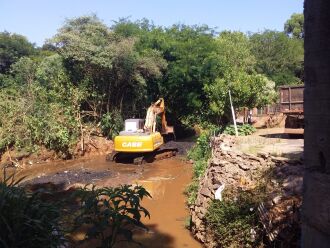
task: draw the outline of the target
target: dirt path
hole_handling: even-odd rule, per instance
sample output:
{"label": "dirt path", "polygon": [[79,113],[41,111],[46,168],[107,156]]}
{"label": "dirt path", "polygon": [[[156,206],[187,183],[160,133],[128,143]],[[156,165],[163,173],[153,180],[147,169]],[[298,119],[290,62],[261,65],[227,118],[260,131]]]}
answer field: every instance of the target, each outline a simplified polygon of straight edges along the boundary
{"label": "dirt path", "polygon": [[273,156],[299,160],[303,157],[304,143],[303,129],[296,129],[274,128],[268,129],[260,129],[252,135],[248,136],[241,136],[238,138],[237,147],[238,149],[248,153],[255,154],[262,152],[271,154]]}

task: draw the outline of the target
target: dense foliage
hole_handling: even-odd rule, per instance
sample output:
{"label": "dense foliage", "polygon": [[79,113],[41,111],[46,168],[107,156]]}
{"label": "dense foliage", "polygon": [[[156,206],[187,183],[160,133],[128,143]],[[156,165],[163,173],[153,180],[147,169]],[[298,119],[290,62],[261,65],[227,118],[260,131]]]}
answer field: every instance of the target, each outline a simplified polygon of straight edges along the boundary
{"label": "dense foliage", "polygon": [[226,190],[223,201],[215,200],[211,203],[206,216],[207,227],[210,228],[210,232],[214,235],[217,242],[220,247],[258,247],[262,241],[259,237],[262,237],[261,232],[262,227],[259,221],[257,208],[261,201],[261,198],[253,192],[243,191],[233,194]]}
{"label": "dense foliage", "polygon": [[24,149],[28,151],[35,151],[38,146],[44,146],[50,149],[60,152],[65,156],[71,153],[70,149],[79,137],[80,107],[82,97],[84,93],[70,82],[61,57],[57,54],[46,57],[40,62],[36,62],[29,58],[24,57],[11,66],[11,74],[3,76],[3,83],[5,86],[1,88],[0,95],[2,100],[0,104],[0,151],[12,146],[18,149]]}
{"label": "dense foliage", "polygon": [[30,56],[35,54],[36,53],[36,49],[34,47],[24,36],[16,34],[11,34],[7,32],[4,32],[0,33],[0,73],[5,73],[9,71],[10,66],[14,63],[20,58],[24,56]]}
{"label": "dense foliage", "polygon": [[38,248],[47,247],[60,247],[64,242],[60,226],[60,211],[58,205],[55,203],[48,203],[42,200],[39,193],[28,193],[22,188],[15,185],[18,181],[13,180],[13,176],[7,178],[5,177],[4,181],[0,181],[0,247],[34,247]]}
{"label": "dense foliage", "polygon": [[257,60],[256,69],[259,73],[262,73],[275,82],[277,86],[282,85],[296,84],[301,83],[303,76],[303,60],[304,56],[303,47],[303,40],[289,37],[284,33],[275,31],[266,30],[264,32],[251,35],[250,39],[252,44],[252,50]]}
{"label": "dense foliage", "polygon": [[134,22],[127,19],[121,19],[110,27],[106,25],[95,16],[84,16],[67,20],[54,36],[41,48],[36,48],[22,36],[5,32],[0,34],[0,95],[2,100],[0,106],[0,152],[13,148],[35,151],[40,146],[55,150],[67,157],[72,156],[74,144],[83,139],[89,127],[99,128],[102,134],[112,139],[122,126],[123,119],[135,117],[144,118],[146,108],[160,96],[166,99],[167,113],[170,124],[191,126],[197,124],[203,127],[224,125],[230,120],[229,93],[230,89],[235,109],[258,107],[273,102],[276,96],[276,85],[302,83],[303,47],[302,34],[297,34],[301,20],[294,15],[285,25],[285,32],[268,31],[247,35],[240,32],[223,31],[218,34],[212,29],[204,25],[200,26],[173,25],[169,27],[160,27],[145,19]]}
{"label": "dense foliage", "polygon": [[210,140],[214,133],[220,131],[213,129],[204,132],[198,137],[196,143],[192,148],[192,149],[188,151],[188,159],[192,159],[194,164],[193,171],[193,180],[188,186],[186,190],[186,194],[188,198],[188,205],[194,204],[195,200],[196,200],[199,187],[199,180],[204,174],[207,168],[207,162],[211,155],[211,151]]}
{"label": "dense foliage", "polygon": [[284,30],[286,34],[292,37],[299,39],[303,39],[304,37],[304,15],[300,13],[295,13],[293,14],[292,14],[289,20],[287,20],[284,26]]}
{"label": "dense foliage", "polygon": [[149,193],[141,186],[124,185],[113,188],[96,188],[95,186],[87,185],[83,188],[73,190],[63,193],[54,192],[50,189],[40,187],[40,188],[33,192],[28,191],[18,184],[21,180],[15,180],[14,175],[7,177],[5,174],[3,182],[0,179],[0,247],[67,247],[70,240],[70,236],[76,231],[85,230],[86,235],[83,241],[84,242],[94,239],[99,241],[101,247],[107,248],[112,247],[120,241],[134,242],[131,230],[136,226],[140,228],[146,228],[141,221],[141,217],[150,217],[149,211],[141,206],[142,199],[146,197],[151,197]]}

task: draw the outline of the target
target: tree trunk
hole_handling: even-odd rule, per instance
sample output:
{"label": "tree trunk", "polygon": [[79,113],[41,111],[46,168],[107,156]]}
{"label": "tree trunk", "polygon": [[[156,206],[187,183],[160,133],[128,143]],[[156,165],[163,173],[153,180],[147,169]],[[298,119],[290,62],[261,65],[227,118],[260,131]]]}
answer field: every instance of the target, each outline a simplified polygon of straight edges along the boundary
{"label": "tree trunk", "polygon": [[305,115],[305,150],[304,155],[306,171],[304,177],[304,189],[302,215],[303,219],[302,236],[302,247],[311,247],[315,248],[330,247],[330,0],[306,0],[304,13],[305,17],[305,85],[304,99],[305,103],[304,107]]}

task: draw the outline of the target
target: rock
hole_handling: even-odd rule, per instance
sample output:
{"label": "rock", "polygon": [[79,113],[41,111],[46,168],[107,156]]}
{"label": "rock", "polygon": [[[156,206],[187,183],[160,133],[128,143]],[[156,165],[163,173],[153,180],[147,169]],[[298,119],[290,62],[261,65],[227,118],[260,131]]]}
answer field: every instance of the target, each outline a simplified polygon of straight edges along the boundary
{"label": "rock", "polygon": [[280,163],[287,162],[290,160],[288,158],[282,157],[277,157],[271,156],[272,161],[276,163],[279,162]]}
{"label": "rock", "polygon": [[239,168],[240,168],[245,171],[249,170],[250,168],[250,166],[244,163],[240,163],[238,164]]}
{"label": "rock", "polygon": [[214,190],[218,189],[221,185],[220,183],[214,183],[214,181],[212,181],[213,185],[212,186],[213,191]]}
{"label": "rock", "polygon": [[207,187],[203,187],[200,191],[199,193],[204,196],[207,197],[211,197],[212,195],[212,194],[208,188]]}
{"label": "rock", "polygon": [[252,154],[245,153],[247,154],[245,155],[247,155],[249,160],[254,160],[259,162],[261,163],[265,162],[263,161],[265,160]]}
{"label": "rock", "polygon": [[282,197],[281,195],[279,195],[275,196],[272,200],[272,203],[276,205],[277,204],[281,201]]}
{"label": "rock", "polygon": [[205,242],[205,238],[204,235],[200,233],[196,233],[195,237],[203,243]]}
{"label": "rock", "polygon": [[269,155],[269,153],[263,152],[259,152],[258,151],[257,156],[260,157],[264,159],[268,159]]}

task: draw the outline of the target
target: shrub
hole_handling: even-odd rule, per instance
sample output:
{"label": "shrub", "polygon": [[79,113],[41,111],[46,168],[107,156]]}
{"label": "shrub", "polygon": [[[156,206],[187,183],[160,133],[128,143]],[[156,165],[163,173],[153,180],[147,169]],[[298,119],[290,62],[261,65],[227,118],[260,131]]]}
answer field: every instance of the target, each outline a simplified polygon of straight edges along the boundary
{"label": "shrub", "polygon": [[109,112],[103,115],[101,119],[101,128],[103,135],[111,139],[114,139],[115,136],[119,134],[119,132],[123,130],[124,124],[122,117],[119,111],[112,111],[114,112]]}
{"label": "shrub", "polygon": [[145,228],[141,221],[141,216],[150,217],[149,212],[144,208],[140,204],[144,197],[152,197],[142,186],[123,185],[115,188],[96,188],[94,185],[91,190],[86,187],[79,190],[78,193],[81,199],[81,205],[78,216],[76,218],[75,223],[78,228],[85,224],[89,224],[89,227],[87,231],[87,239],[100,239],[102,243],[101,247],[113,247],[117,240],[117,236],[120,235],[124,236],[127,240],[133,242],[132,233],[128,227],[137,226]]}
{"label": "shrub", "polygon": [[196,161],[204,159],[209,157],[210,153],[210,136],[209,132],[203,132],[198,138],[196,142],[196,143],[192,149],[188,151],[188,158],[193,160]]}
{"label": "shrub", "polygon": [[41,200],[39,193],[27,193],[24,189],[9,182],[9,180],[6,180],[0,183],[0,247],[33,247],[37,248],[50,247],[58,247],[64,242],[60,227],[60,208],[55,204],[47,203]]}
{"label": "shrub", "polygon": [[199,187],[199,178],[205,173],[207,166],[207,162],[211,154],[210,139],[212,133],[215,133],[211,131],[207,131],[209,132],[203,132],[198,138],[195,145],[193,146],[191,150],[188,151],[188,158],[194,160],[193,177],[193,183],[189,184],[185,192],[188,198],[188,203],[189,205],[194,204],[195,200],[196,200],[197,194]]}
{"label": "shrub", "polygon": [[259,196],[253,192],[241,191],[236,194],[231,193],[226,190],[222,201],[214,200],[209,207],[206,216],[206,222],[218,243],[219,247],[256,247],[261,242],[260,237],[261,237],[260,233],[262,229],[258,219],[257,208],[261,200]]}
{"label": "shrub", "polygon": [[[252,125],[248,124],[244,124],[242,125],[237,125],[238,133],[238,135],[243,136],[250,135],[255,132],[256,132],[256,130]],[[234,125],[230,125],[226,127],[224,131],[225,134],[234,135],[236,134]]]}

